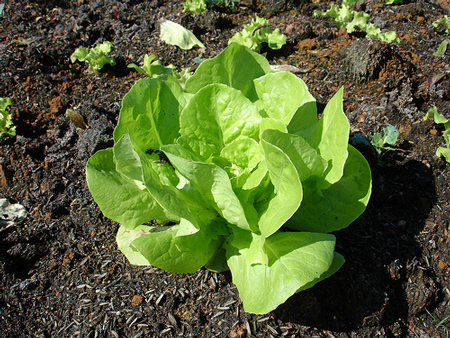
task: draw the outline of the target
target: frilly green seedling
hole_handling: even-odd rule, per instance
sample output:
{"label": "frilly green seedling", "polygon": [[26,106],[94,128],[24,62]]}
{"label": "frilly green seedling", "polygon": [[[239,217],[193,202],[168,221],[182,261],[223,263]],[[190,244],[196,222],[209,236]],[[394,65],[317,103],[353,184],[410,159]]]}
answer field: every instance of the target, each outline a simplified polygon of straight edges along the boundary
{"label": "frilly green seedling", "polygon": [[349,34],[353,33],[357,26],[361,31],[365,32],[367,37],[381,40],[388,43],[395,42],[399,42],[395,32],[393,31],[382,33],[380,29],[373,24],[368,22],[370,18],[369,14],[363,12],[359,12],[352,9],[351,6],[357,4],[359,0],[343,0],[340,8],[337,4],[331,4],[330,9],[325,12],[318,11],[313,14],[316,16],[328,16],[334,19],[336,25],[340,28],[345,28]]}
{"label": "frilly green seedling", "polygon": [[378,154],[380,154],[384,151],[391,150],[396,150],[388,145],[392,146],[396,144],[400,133],[393,125],[389,124],[383,128],[383,135],[377,132],[372,136],[371,143],[375,148]]}
{"label": "frilly green seedling", "polygon": [[8,106],[12,104],[11,98],[7,97],[5,98],[0,98],[0,137],[7,136],[12,137],[16,136],[16,128],[13,124],[13,122],[10,114],[6,109]]}
{"label": "frilly green seedling", "polygon": [[267,43],[268,47],[275,50],[279,49],[286,44],[286,37],[281,33],[279,29],[271,30],[270,28],[266,28],[258,29],[269,24],[269,20],[256,16],[249,24],[244,25],[243,30],[235,34],[228,42],[227,44],[236,43],[249,48],[252,50],[259,52],[261,50],[263,43]]}
{"label": "frilly green seedling", "polygon": [[94,73],[98,73],[104,66],[106,63],[112,66],[116,66],[116,62],[114,58],[106,56],[109,52],[110,53],[113,46],[111,42],[106,41],[97,45],[93,49],[85,48],[77,48],[71,56],[72,63],[77,59],[82,62],[87,62],[89,66],[89,70]]}
{"label": "frilly green seedling", "polygon": [[132,68],[143,74],[144,74],[150,78],[167,78],[168,76],[172,76],[176,78],[180,83],[183,87],[185,83],[192,75],[190,68],[185,68],[180,71],[178,71],[174,65],[163,66],[160,60],[155,60],[156,55],[152,54],[153,55],[144,55],[144,63],[142,68],[133,63],[127,66],[130,68]]}
{"label": "frilly green seedling", "polygon": [[236,6],[234,5],[240,1],[238,0],[188,0],[183,3],[183,12],[188,12],[186,11],[196,14],[198,14],[203,12],[209,7],[217,6],[225,8],[230,8],[232,9]]}
{"label": "frilly green seedling", "polygon": [[133,68],[139,72],[144,74],[150,78],[157,77],[162,75],[173,74],[176,67],[172,65],[167,66],[163,66],[160,60],[155,60],[157,56],[153,54],[151,55],[145,55],[142,68],[133,63],[128,65],[128,68]]}
{"label": "frilly green seedling", "polygon": [[446,15],[443,16],[445,17],[438,19],[432,23],[432,26],[436,28],[441,25],[445,27],[445,31],[448,35],[450,32],[450,17],[449,17]]}
{"label": "frilly green seedling", "polygon": [[207,7],[206,2],[205,0],[188,0],[183,3],[183,12],[190,12],[196,14],[197,14],[201,13],[205,11]]}

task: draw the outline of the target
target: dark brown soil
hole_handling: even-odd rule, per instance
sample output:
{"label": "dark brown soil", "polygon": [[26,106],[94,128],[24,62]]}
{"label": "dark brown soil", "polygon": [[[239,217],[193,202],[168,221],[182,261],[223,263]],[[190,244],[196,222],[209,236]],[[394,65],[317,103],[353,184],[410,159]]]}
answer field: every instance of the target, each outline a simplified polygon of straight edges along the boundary
{"label": "dark brown soil", "polygon": [[[379,0],[364,1],[363,7],[382,30],[395,30],[402,42],[389,44],[367,39],[360,33],[349,35],[326,19],[313,17],[314,11],[328,9],[330,1],[243,1],[233,10],[213,8],[200,15],[182,13],[182,1],[142,0],[14,1],[6,0],[0,19],[0,97],[11,97],[13,105],[8,108],[17,127],[17,137],[0,139],[0,197],[23,205],[29,214],[24,222],[8,229],[0,228],[0,337],[7,337],[423,337],[448,337],[445,318],[450,317],[450,165],[435,155],[436,147],[444,145],[441,127],[422,119],[427,110],[435,105],[444,116],[449,117],[450,77],[446,75],[430,87],[427,79],[450,72],[450,52],[440,58],[432,55],[447,36],[444,29],[432,27],[433,22],[447,13],[447,2],[413,1],[389,7]],[[373,194],[366,212],[346,229],[337,233],[338,251],[346,257],[346,263],[338,273],[311,289],[294,296],[272,313],[260,316],[245,313],[229,274],[202,270],[192,274],[173,274],[151,267],[132,267],[117,248],[114,237],[119,225],[103,217],[87,188],[84,171],[85,163],[95,151],[110,146],[122,98],[141,75],[126,67],[128,63],[140,63],[145,54],[156,54],[163,63],[181,67],[193,66],[200,50],[184,51],[159,40],[159,19],[170,19],[192,30],[207,47],[202,57],[213,57],[226,47],[228,39],[257,14],[270,18],[271,27],[280,29],[288,38],[288,44],[279,51],[268,51],[267,57],[272,64],[289,64],[299,68],[301,76],[322,108],[341,85],[345,87],[345,109],[354,133],[369,137],[390,123],[402,132],[395,151],[386,152],[379,162],[370,152],[366,153],[373,169]],[[71,63],[70,56],[78,46],[91,47],[105,40],[113,42],[117,65],[94,75],[81,62]],[[77,130],[65,114],[67,108],[75,109],[83,115],[90,129]]]}

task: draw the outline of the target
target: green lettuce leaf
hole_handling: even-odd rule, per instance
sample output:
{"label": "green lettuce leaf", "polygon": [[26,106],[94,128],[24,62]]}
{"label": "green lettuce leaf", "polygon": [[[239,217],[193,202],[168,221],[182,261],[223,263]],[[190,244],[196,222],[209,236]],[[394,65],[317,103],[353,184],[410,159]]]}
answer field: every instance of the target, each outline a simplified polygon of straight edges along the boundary
{"label": "green lettuce leaf", "polygon": [[293,215],[300,205],[303,195],[301,182],[296,169],[289,157],[279,148],[271,143],[272,139],[269,130],[264,133],[261,141],[264,152],[270,178],[274,188],[274,196],[270,201],[267,208],[261,216],[259,222],[259,230],[263,236],[268,237],[276,231]]}
{"label": "green lettuce leaf", "polygon": [[182,26],[176,23],[169,20],[164,20],[161,24],[161,29],[160,38],[168,44],[177,46],[185,50],[189,50],[193,48],[193,47],[206,48],[194,34]]}
{"label": "green lettuce leaf", "polygon": [[271,72],[270,65],[266,58],[263,56],[252,52],[248,49],[236,44],[232,44],[213,59],[207,60],[201,63],[193,76],[186,81],[185,88],[186,92],[191,93],[195,93],[209,84],[214,83],[221,83],[241,91],[243,95],[253,102],[258,99],[255,90],[253,80],[270,72]]}
{"label": "green lettuce leaf", "polygon": [[179,135],[179,114],[186,103],[186,99],[179,83],[174,78],[169,78],[165,80],[153,79],[140,79],[124,97],[118,123],[114,132],[114,141],[116,142],[125,134],[129,134],[134,145],[145,151],[152,149],[157,150],[162,144],[172,144]]}
{"label": "green lettuce leaf", "polygon": [[301,206],[285,226],[300,231],[310,231],[327,233],[345,228],[353,221],[364,211],[369,199],[371,191],[371,175],[370,168],[365,158],[352,146],[348,145],[348,153],[349,155],[345,164],[343,175],[340,180],[329,187],[328,189],[318,192],[314,189],[315,181],[313,180],[304,183],[304,197]]}
{"label": "green lettuce leaf", "polygon": [[335,239],[333,235],[303,232],[301,233],[279,232],[266,239],[263,248],[268,257],[268,264],[249,264],[239,250],[231,245],[226,246],[227,262],[232,274],[233,283],[237,286],[245,311],[258,314],[263,314],[273,310],[280,304],[285,301],[298,290],[316,279],[329,270],[334,258],[334,251]]}

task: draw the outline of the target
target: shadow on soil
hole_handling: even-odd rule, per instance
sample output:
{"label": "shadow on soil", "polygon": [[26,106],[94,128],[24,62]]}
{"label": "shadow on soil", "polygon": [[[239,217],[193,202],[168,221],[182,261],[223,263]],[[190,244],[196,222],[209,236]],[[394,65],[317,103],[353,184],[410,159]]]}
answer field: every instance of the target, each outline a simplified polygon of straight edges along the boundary
{"label": "shadow on soil", "polygon": [[275,314],[278,319],[291,321],[296,323],[334,331],[350,331],[362,326],[370,326],[383,324],[388,326],[400,318],[405,320],[408,315],[408,298],[404,287],[408,277],[407,265],[416,264],[420,253],[415,238],[424,227],[424,222],[436,200],[435,185],[432,170],[423,163],[413,160],[406,160],[402,163],[387,167],[372,166],[373,180],[373,188],[371,200],[364,214],[347,228],[337,233],[337,242],[336,251],[344,255],[346,263],[335,275],[312,288],[293,296],[276,310]]}

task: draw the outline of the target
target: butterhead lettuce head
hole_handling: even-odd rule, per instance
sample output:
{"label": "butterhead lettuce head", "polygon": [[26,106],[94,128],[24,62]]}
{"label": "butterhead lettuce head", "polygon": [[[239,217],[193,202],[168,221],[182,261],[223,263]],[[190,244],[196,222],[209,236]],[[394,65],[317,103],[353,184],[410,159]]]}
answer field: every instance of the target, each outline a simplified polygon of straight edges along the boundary
{"label": "butterhead lettuce head", "polygon": [[[97,152],[88,160],[86,172],[89,189],[104,215],[121,224],[117,237],[119,247],[132,264],[151,265],[173,272],[193,272],[204,266],[214,271],[231,270],[233,282],[237,287],[246,312],[266,313],[274,309],[296,292],[310,287],[337,271],[345,261],[335,250],[335,237],[329,233],[346,227],[365,210],[371,191],[371,173],[365,158],[348,143],[349,124],[342,107],[343,93],[342,88],[330,99],[319,120],[315,101],[302,80],[290,73],[271,71],[268,61],[262,56],[239,44],[232,44],[216,57],[203,62],[183,88],[174,77],[140,79],[124,98],[117,127],[114,132],[114,146]],[[148,226],[143,224],[154,219],[166,226]]]}

